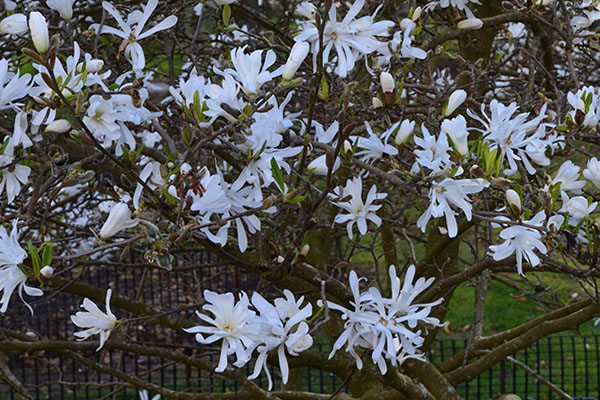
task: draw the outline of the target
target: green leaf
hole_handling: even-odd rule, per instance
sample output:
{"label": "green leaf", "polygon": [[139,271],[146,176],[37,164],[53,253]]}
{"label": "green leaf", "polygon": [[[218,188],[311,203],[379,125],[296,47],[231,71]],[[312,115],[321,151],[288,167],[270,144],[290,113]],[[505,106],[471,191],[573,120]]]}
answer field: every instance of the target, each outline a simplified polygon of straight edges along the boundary
{"label": "green leaf", "polygon": [[29,240],[28,245],[28,249],[32,262],[33,271],[35,275],[35,276],[41,283],[40,273],[41,265],[41,261],[39,257],[38,252],[34,245]]}
{"label": "green leaf", "polygon": [[47,266],[51,264],[53,257],[53,246],[47,243],[44,243],[43,247],[42,260],[41,265],[43,266]]}
{"label": "green leaf", "polygon": [[283,177],[283,175],[274,157],[273,159],[272,157],[271,162],[272,174],[275,181],[279,187],[282,192],[283,192],[285,187]]}
{"label": "green leaf", "polygon": [[330,96],[329,87],[326,80],[324,73],[321,78],[321,87],[318,93],[318,97],[322,100],[324,101],[328,101]]}
{"label": "green leaf", "polygon": [[222,12],[222,16],[225,27],[229,26],[230,17],[231,15],[231,9],[229,5],[224,5]]}

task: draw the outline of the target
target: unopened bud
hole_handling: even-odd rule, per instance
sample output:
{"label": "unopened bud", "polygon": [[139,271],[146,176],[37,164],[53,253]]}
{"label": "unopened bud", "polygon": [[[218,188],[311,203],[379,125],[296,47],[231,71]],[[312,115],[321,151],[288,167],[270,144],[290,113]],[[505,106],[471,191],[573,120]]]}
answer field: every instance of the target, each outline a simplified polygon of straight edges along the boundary
{"label": "unopened bud", "polygon": [[381,72],[380,77],[380,82],[382,89],[384,93],[389,93],[393,92],[395,87],[395,83],[393,77],[390,73],[386,72]]}
{"label": "unopened bud", "polygon": [[417,21],[420,17],[422,13],[422,7],[418,6],[414,11],[411,18],[413,22],[414,21]]}
{"label": "unopened bud", "polygon": [[44,132],[48,132],[63,133],[67,132],[71,129],[71,125],[68,120],[62,119],[58,119],[49,124],[44,130]]}
{"label": "unopened bud", "polygon": [[466,99],[467,95],[466,91],[461,89],[453,92],[450,96],[446,104],[443,114],[446,117],[451,115]]}
{"label": "unopened bud", "polygon": [[262,209],[265,210],[271,207],[276,199],[277,198],[273,195],[268,196],[263,202]]}
{"label": "unopened bud", "polygon": [[481,28],[483,25],[483,21],[477,18],[469,18],[464,20],[463,20],[458,23],[457,26],[458,29],[472,29],[476,30]]}
{"label": "unopened bud", "polygon": [[283,79],[288,81],[292,79],[294,75],[310,51],[310,46],[308,42],[300,41],[295,43],[291,50],[283,71],[282,76]]}
{"label": "unopened bud", "polygon": [[54,271],[52,267],[50,266],[44,266],[40,271],[40,275],[45,278],[48,279],[50,279],[53,274]]}
{"label": "unopened bud", "polygon": [[351,143],[347,140],[345,140],[343,144],[344,152],[349,156],[347,157],[351,157],[353,153],[353,148]]}
{"label": "unopened bud", "polygon": [[326,153],[326,165],[328,169],[332,169],[334,162],[333,155],[331,151],[327,150]]}
{"label": "unopened bud", "polygon": [[415,125],[415,121],[405,120],[401,122],[401,124],[395,139],[395,143],[398,147],[401,144],[405,143],[412,133],[413,133]]}
{"label": "unopened bud", "polygon": [[307,244],[305,244],[302,248],[300,254],[304,257],[306,257],[308,254],[310,250],[310,246]]}
{"label": "unopened bud", "polygon": [[512,189],[508,189],[506,192],[505,197],[506,195],[506,200],[508,203],[510,205],[521,211],[521,200],[519,195],[516,191]]}
{"label": "unopened bud", "polygon": [[383,107],[383,103],[382,102],[379,98],[373,96],[372,101],[373,108],[377,109]]}
{"label": "unopened bud", "polygon": [[470,169],[471,174],[474,176],[479,176],[477,177],[483,176],[484,172],[482,168],[479,165],[475,164]]}
{"label": "unopened bud", "polygon": [[284,197],[284,201],[287,202],[291,201],[297,194],[296,190],[290,190]]}
{"label": "unopened bud", "polygon": [[29,20],[29,25],[31,37],[33,42],[34,46],[39,53],[44,54],[47,52],[50,46],[48,28],[46,20],[42,14],[36,11],[30,13]]}

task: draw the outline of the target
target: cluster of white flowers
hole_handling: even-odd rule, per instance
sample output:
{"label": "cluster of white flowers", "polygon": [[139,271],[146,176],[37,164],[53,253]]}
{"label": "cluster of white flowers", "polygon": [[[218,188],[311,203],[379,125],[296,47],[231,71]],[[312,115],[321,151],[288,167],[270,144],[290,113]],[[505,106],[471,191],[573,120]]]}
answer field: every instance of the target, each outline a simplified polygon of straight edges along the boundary
{"label": "cluster of white flowers", "polygon": [[19,220],[13,220],[12,229],[9,235],[4,227],[0,225],[0,289],[3,293],[0,299],[0,313],[6,312],[11,296],[15,289],[18,289],[19,296],[24,303],[33,315],[33,310],[23,298],[23,291],[30,296],[42,296],[44,292],[40,289],[31,287],[26,285],[27,277],[19,265],[23,262],[27,255],[26,251],[19,245],[17,224]]}
{"label": "cluster of white flowers", "polygon": [[[198,317],[208,324],[185,329],[187,333],[196,333],[196,340],[203,344],[211,344],[223,340],[216,372],[223,372],[228,364],[227,356],[236,354],[235,367],[241,367],[250,361],[255,350],[258,354],[253,373],[249,378],[254,380],[263,369],[268,377],[269,391],[272,387],[272,380],[266,362],[268,351],[277,350],[283,384],[287,383],[289,372],[286,354],[295,356],[311,347],[313,343],[306,320],[312,316],[312,306],[309,302],[303,308],[304,296],[297,300],[289,290],[284,290],[284,297],[276,298],[272,304],[257,293],[252,294],[251,304],[256,311],[250,310],[250,301],[246,293],[242,292],[237,303],[232,293],[219,294],[205,289],[204,297],[208,303],[204,305],[203,309],[213,314],[214,318],[196,311]],[[203,334],[210,335],[205,338]]]}
{"label": "cluster of white flowers", "polygon": [[[233,241],[241,253],[254,250],[253,242],[266,224],[276,225],[277,209],[310,206],[313,188],[337,215],[310,215],[326,226],[344,225],[352,246],[356,227],[360,235],[368,235],[370,226],[380,227],[384,221],[378,213],[385,202],[393,211],[398,192],[412,192],[405,205],[422,211],[415,221],[399,222],[405,228],[434,229],[450,238],[458,237],[460,220],[483,220],[496,230],[486,253],[498,262],[515,255],[517,272],[522,275],[524,262],[538,267],[561,231],[572,233],[577,243],[588,245],[598,207],[597,194],[585,188],[600,189],[600,160],[588,157],[586,168],[567,159],[555,170],[550,159],[569,154],[565,142],[580,133],[596,135],[600,117],[600,91],[596,86],[580,85],[566,93],[566,108],[561,113],[559,99],[540,97],[532,111],[490,90],[478,111],[471,108],[479,96],[443,70],[429,71],[430,93],[409,68],[428,57],[422,34],[431,15],[443,13],[456,18],[458,29],[479,29],[485,24],[470,9],[478,0],[439,0],[411,10],[393,21],[378,18],[383,4],[365,16],[367,1],[335,2],[320,14],[308,0],[297,6],[294,36],[282,54],[263,45],[250,30],[230,23],[214,37],[223,56],[209,59],[213,66],[202,71],[197,59],[169,69],[170,84],[165,83],[159,100],[151,98],[163,59],[147,59],[143,45],[154,35],[175,27],[179,17],[157,15],[170,7],[156,0],[129,9],[125,4],[101,2],[105,18],[99,23],[86,19],[87,33],[115,46],[111,50],[116,60],[126,59],[124,72],[114,77],[112,64],[72,42],[68,54],[61,54],[51,35],[56,26],[47,22],[51,17],[70,30],[79,5],[72,0],[49,0],[19,8],[5,0],[11,13],[0,21],[1,37],[30,42],[24,53],[32,61],[25,66],[15,57],[0,60],[0,109],[9,125],[0,144],[0,195],[10,211],[23,212],[20,202],[35,191],[30,178],[40,160],[35,156],[57,136],[96,146],[103,155],[131,169],[133,182],[106,183],[114,199],[97,208],[108,214],[98,233],[102,241],[143,223],[149,209],[176,209],[158,229],[180,234],[183,226],[223,247]],[[186,329],[202,344],[222,343],[216,372],[224,372],[232,355],[239,368],[256,358],[251,380],[265,371],[271,389],[272,381],[267,364],[268,353],[277,353],[283,383],[289,379],[288,359],[310,348],[314,341],[309,329],[312,305],[285,289],[284,296],[269,302],[260,295],[204,292],[207,303],[197,315],[207,324]],[[425,326],[441,326],[430,313],[442,300],[424,304],[413,303],[434,281],[415,277],[415,266],[409,267],[402,285],[394,266],[390,267],[391,296],[386,297],[375,287],[362,291],[356,272],[350,271],[353,310],[328,301],[329,308],[341,312],[345,329],[334,345],[331,356],[344,347],[363,366],[359,348],[367,350],[382,374],[409,358],[422,359]],[[41,296],[43,290],[25,285],[31,276],[14,219],[11,234],[0,226],[0,312],[5,313],[13,293]],[[71,321],[82,330],[74,334],[79,341],[99,334],[101,349],[119,322],[110,307],[112,291],[107,289],[105,313],[87,297]],[[590,36],[600,16],[598,1],[585,0],[575,7],[570,23],[577,40]],[[82,163],[55,171],[53,163],[46,186],[67,176],[54,190],[51,201],[87,191],[75,178]],[[73,220],[100,227],[98,210],[67,211],[66,201],[55,209]],[[335,93],[341,82],[366,91],[373,104],[353,104],[355,95]],[[312,79],[315,72],[322,78],[309,99],[311,114],[300,110],[307,104],[305,78]],[[429,113],[424,119],[410,86],[423,90]],[[514,24],[506,27],[508,37],[518,38],[525,28]],[[165,249],[176,242],[166,234],[155,247]],[[55,270],[47,266],[37,274],[49,280]],[[547,7],[552,0],[536,0],[534,6]],[[345,114],[328,112],[341,103]],[[498,193],[505,195],[506,207],[500,207]],[[350,76],[358,77],[367,84],[351,83]],[[204,2],[193,8],[202,17]],[[218,5],[232,4],[235,0],[217,0]],[[181,143],[167,143],[181,133]],[[231,150],[232,158],[216,157]],[[339,177],[344,185],[331,189]],[[408,188],[394,187],[400,179]],[[166,119],[175,126],[164,129]]]}
{"label": "cluster of white flowers", "polygon": [[440,304],[443,299],[424,304],[414,303],[415,299],[434,282],[434,278],[420,278],[413,282],[417,270],[412,265],[407,269],[402,286],[396,272],[396,266],[390,265],[389,270],[391,289],[390,297],[384,297],[375,286],[361,292],[360,283],[363,278],[359,279],[354,271],[350,271],[349,282],[354,298],[351,310],[332,302],[328,302],[329,307],[342,313],[342,319],[346,321],[344,325],[344,331],[334,343],[330,358],[346,344],[346,351],[354,357],[358,369],[362,369],[362,359],[356,348],[362,348],[370,351],[373,363],[377,365],[381,373],[386,374],[388,367],[387,362],[399,368],[406,359],[424,359],[424,354],[417,352],[424,342],[423,333],[427,326],[436,327],[441,326],[437,318],[429,316],[433,307]]}

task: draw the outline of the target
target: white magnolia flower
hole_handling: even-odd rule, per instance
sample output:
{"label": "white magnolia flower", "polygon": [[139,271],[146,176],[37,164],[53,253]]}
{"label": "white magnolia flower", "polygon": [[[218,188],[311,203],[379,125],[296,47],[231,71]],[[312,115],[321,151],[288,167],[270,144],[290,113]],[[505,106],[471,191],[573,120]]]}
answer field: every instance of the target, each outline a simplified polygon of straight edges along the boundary
{"label": "white magnolia flower", "polygon": [[444,116],[448,116],[452,115],[457,108],[466,100],[467,94],[465,90],[460,89],[454,91],[450,96],[444,111]]}
{"label": "white magnolia flower", "polygon": [[[114,5],[106,1],[102,3],[103,7],[118,23],[120,30],[116,28],[104,25],[98,33],[99,34],[109,33],[121,37],[124,41],[119,50],[120,52],[122,47],[127,60],[131,63],[136,74],[140,72],[145,66],[145,58],[142,46],[138,42],[148,37],[157,32],[171,28],[177,23],[177,17],[173,15],[169,16],[159,23],[142,33],[142,32],[152,13],[156,8],[158,4],[158,0],[148,0],[148,2],[143,8],[143,12],[137,12],[131,13],[125,22]],[[100,24],[94,24],[89,28],[96,30],[100,29]]]}
{"label": "white magnolia flower", "polygon": [[[381,219],[375,212],[381,208],[381,205],[372,204],[377,200],[381,200],[387,197],[387,193],[377,193],[377,189],[375,185],[370,188],[365,203],[362,199],[362,179],[359,177],[348,179],[345,187],[340,192],[342,193],[329,194],[329,198],[330,202],[348,212],[347,214],[338,214],[333,222],[342,224],[347,222],[347,232],[350,239],[353,237],[353,227],[356,222],[360,234],[364,235],[367,231],[367,220],[372,221],[377,227],[382,223]],[[342,201],[349,196],[351,198],[347,201]]]}
{"label": "white magnolia flower", "polygon": [[[327,155],[323,154],[310,162],[306,168],[310,172],[319,175],[326,176],[328,172],[327,160]],[[340,158],[337,157],[332,168],[332,173],[338,170],[341,164]]]}
{"label": "white magnolia flower", "polygon": [[415,136],[414,139],[416,145],[422,149],[415,149],[414,152],[416,158],[411,170],[412,173],[416,173],[420,170],[419,166],[427,168],[431,170],[431,175],[441,171],[446,167],[452,164],[449,152],[452,151],[448,141],[448,136],[444,134],[437,136],[431,135],[424,123],[421,127],[423,138]]}
{"label": "white magnolia flower", "polygon": [[[139,176],[140,180],[145,182],[149,189],[153,190],[160,187],[163,187],[166,183],[161,173],[161,164],[155,161],[153,161],[146,164]],[[139,201],[141,197],[144,187],[138,182],[133,198],[133,206],[137,209],[139,205]]]}
{"label": "white magnolia flower", "polygon": [[594,184],[596,188],[600,189],[600,161],[595,157],[594,157],[587,161],[587,168],[583,172],[583,176]]}
{"label": "white magnolia flower", "polygon": [[0,111],[11,108],[16,108],[21,104],[13,102],[27,95],[30,87],[29,83],[31,80],[31,74],[24,74],[20,76],[18,74],[14,74],[8,71],[8,60],[4,59],[0,59]]}
{"label": "white magnolia flower", "polygon": [[[203,305],[203,309],[214,314],[213,318],[196,311],[197,316],[212,326],[197,326],[183,330],[189,333],[196,333],[195,339],[202,344],[211,344],[222,339],[222,346],[218,365],[214,372],[223,372],[227,366],[227,356],[236,354],[235,366],[241,367],[249,361],[256,344],[257,328],[253,323],[255,316],[254,311],[249,310],[249,301],[246,293],[241,292],[240,299],[236,305],[233,293],[218,294],[212,291],[204,290],[204,296],[208,304]],[[206,339],[202,334],[210,334]]]}
{"label": "white magnolia flower", "polygon": [[27,148],[33,145],[31,140],[26,133],[28,126],[27,113],[23,111],[19,111],[16,116],[13,130],[13,134],[8,145],[7,150],[5,150],[5,154],[7,152],[12,154],[13,148],[20,145],[24,148]]}
{"label": "white magnolia flower", "polygon": [[[289,354],[296,355],[300,352],[305,350],[312,345],[313,339],[308,333],[308,325],[304,321],[312,316],[312,306],[309,302],[305,307],[300,308],[305,297],[301,297],[297,302],[290,290],[284,290],[286,298],[277,298],[274,306],[265,300],[260,294],[255,292],[252,297],[252,304],[260,314],[253,320],[257,327],[258,339],[260,344],[257,348],[259,355],[256,362],[253,374],[248,377],[254,380],[264,369],[268,380],[268,390],[272,389],[272,380],[266,364],[268,352],[277,349],[280,370],[283,384],[287,383],[289,372],[288,362],[285,354],[287,348]],[[296,331],[292,332],[293,327],[297,327]]]}
{"label": "white magnolia flower", "polygon": [[315,129],[315,134],[314,139],[318,142],[328,144],[332,143],[333,139],[335,138],[339,131],[339,122],[336,120],[325,130],[323,125],[318,122],[313,120],[313,124],[312,124]]}
{"label": "white magnolia flower", "polygon": [[[344,79],[353,68],[358,58],[377,51],[381,52],[385,45],[375,37],[380,36],[387,36],[387,31],[394,23],[390,21],[384,21],[374,22],[375,16],[364,16],[355,20],[356,17],[365,4],[365,0],[355,0],[343,19],[338,22],[337,13],[337,3],[332,3],[329,13],[329,17],[324,27],[323,42],[324,47],[322,59],[324,65],[329,62],[330,54],[334,46],[337,53],[337,65],[334,72]],[[303,31],[295,37],[295,41],[307,41],[311,43],[313,55],[313,67],[316,71],[317,55],[319,51],[319,35],[313,18],[302,22]]]}
{"label": "white magnolia flower", "polygon": [[120,202],[114,205],[111,209],[108,217],[100,230],[100,238],[107,239],[124,229],[134,227],[139,221],[131,218],[131,212],[127,204]]}
{"label": "white magnolia flower", "polygon": [[[522,265],[523,258],[534,267],[540,264],[540,259],[535,253],[535,249],[543,254],[547,254],[547,249],[541,240],[541,233],[536,229],[519,225],[514,225],[504,228],[500,233],[500,238],[505,240],[502,244],[489,247],[490,253],[496,261],[504,260],[515,253],[517,261],[517,272],[523,276]],[[523,222],[529,225],[542,227],[546,217],[545,211],[542,210],[530,220]]]}
{"label": "white magnolia flower", "polygon": [[461,115],[460,115],[452,119],[446,119],[442,122],[441,127],[441,135],[446,134],[451,140],[455,148],[459,155],[464,156],[468,153],[468,137],[469,133],[467,127],[465,118]]}
{"label": "white magnolia flower", "polygon": [[576,194],[580,194],[582,191],[582,189],[585,185],[585,181],[578,181],[580,168],[578,166],[574,165],[572,161],[566,160],[560,167],[556,174],[555,178],[551,181],[551,185],[560,184],[561,191],[570,191]]}
{"label": "white magnolia flower", "polygon": [[587,199],[582,196],[577,196],[570,198],[568,196],[565,192],[561,192],[562,206],[559,212],[569,213],[569,219],[568,224],[572,226],[577,226],[581,220],[589,217],[592,212],[596,209],[598,203],[596,202],[589,204]]}
{"label": "white magnolia flower", "polygon": [[27,32],[28,28],[27,19],[25,15],[20,13],[16,13],[4,18],[0,22],[0,33],[11,34],[15,34],[19,35]]}
{"label": "white magnolia flower", "polygon": [[15,266],[20,264],[27,256],[26,250],[22,249],[18,241],[18,227],[17,229],[18,220],[13,220],[12,229],[10,235],[9,235],[4,227],[0,225],[0,267],[9,266]]}
{"label": "white magnolia flower", "polygon": [[378,49],[382,56],[377,58],[377,60],[381,65],[389,64],[393,56],[401,56],[407,58],[413,58],[422,59],[426,58],[427,54],[424,50],[413,46],[412,42],[414,38],[413,32],[417,28],[417,24],[411,19],[405,18],[400,21],[400,29],[393,35],[392,40],[387,43],[383,43],[382,46]]}
{"label": "white magnolia flower", "polygon": [[[149,391],[144,390],[140,390],[142,391],[139,391],[140,400],[150,400],[150,399],[148,392]],[[160,400],[162,395],[158,394],[151,398],[151,400]]]}
{"label": "white magnolia flower", "polygon": [[471,202],[467,195],[481,192],[485,188],[489,187],[489,182],[484,179],[458,179],[446,178],[440,182],[433,184],[429,192],[429,197],[432,203],[417,221],[417,225],[424,233],[428,222],[432,217],[437,218],[442,216],[446,216],[446,224],[449,237],[455,237],[458,232],[458,228],[456,218],[457,213],[452,209],[451,204],[463,211],[468,221],[472,219],[472,207]]}
{"label": "white magnolia flower", "polygon": [[518,109],[516,102],[506,106],[496,100],[492,100],[489,106],[490,110],[490,117],[485,112],[485,105],[481,105],[482,118],[467,109],[468,114],[483,125],[483,129],[473,129],[482,133],[485,142],[489,144],[491,150],[500,149],[502,156],[502,160],[507,159],[510,168],[504,170],[505,174],[509,176],[514,174],[518,171],[517,161],[521,161],[529,174],[534,174],[537,170],[530,164],[530,158],[535,162],[536,158],[531,157],[527,151],[528,145],[545,137],[545,133],[547,124],[541,123],[546,117],[546,103],[542,108],[538,116],[528,121],[529,113],[522,113],[512,117]]}
{"label": "white magnolia flower", "polygon": [[3,293],[0,299],[0,313],[6,312],[11,297],[14,290],[18,288],[19,296],[33,316],[33,310],[23,298],[23,291],[30,296],[39,296],[43,295],[42,289],[30,287],[26,285],[27,277],[18,265],[26,258],[27,254],[18,241],[18,230],[17,228],[18,220],[14,220],[10,236],[2,225],[0,228],[0,289]]}
{"label": "white magnolia flower", "polygon": [[[7,198],[10,205],[20,192],[22,184],[27,184],[31,169],[27,166],[17,163],[14,154],[14,146],[9,142],[4,154],[0,155],[0,168],[3,167],[0,171],[2,175],[2,179],[0,182],[0,195],[6,190]],[[7,168],[10,164],[11,168]]]}
{"label": "white magnolia flower", "polygon": [[8,265],[6,266],[0,267],[0,290],[4,292],[0,301],[0,313],[4,313],[7,309],[11,297],[14,290],[18,287],[19,296],[25,305],[30,311],[33,316],[33,310],[23,298],[23,291],[30,296],[42,296],[43,292],[42,289],[30,287],[26,285],[27,277],[20,268],[18,265]]}
{"label": "white magnolia flower", "polygon": [[361,293],[359,286],[359,279],[354,271],[350,272],[349,281],[354,299],[351,303],[353,310],[347,309],[335,303],[328,302],[330,309],[342,312],[342,319],[346,320],[343,331],[334,344],[329,359],[346,344],[346,352],[354,357],[358,369],[362,368],[362,360],[357,351],[357,346],[371,351],[371,358],[378,366],[382,375],[387,372],[387,361],[398,368],[407,358],[424,359],[424,355],[417,352],[424,342],[421,330],[415,330],[420,323],[435,326],[440,326],[439,320],[429,316],[432,308],[441,303],[442,298],[433,303],[421,304],[413,304],[414,300],[433,283],[434,279],[419,278],[413,285],[415,266],[408,267],[402,287],[395,268],[392,264],[389,268],[389,273],[392,289],[391,298],[384,298],[377,289],[373,287],[366,291]]}
{"label": "white magnolia flower", "polygon": [[46,21],[44,17],[40,12],[35,11],[30,13],[29,20],[29,26],[30,32],[34,46],[39,53],[44,54],[47,52],[50,46],[49,39],[48,27]]}
{"label": "white magnolia flower", "polygon": [[68,21],[72,20],[73,12],[73,6],[74,0],[47,0],[46,3],[49,8],[59,12],[60,16],[64,19]]}
{"label": "white magnolia flower", "polygon": [[95,303],[87,298],[83,299],[82,307],[87,311],[78,311],[75,315],[71,315],[72,322],[78,327],[87,329],[73,333],[77,340],[84,340],[94,335],[100,335],[100,343],[96,351],[99,351],[103,346],[105,342],[109,337],[112,330],[115,326],[117,322],[117,318],[112,312],[110,306],[110,302],[112,291],[109,287],[106,296],[106,312],[102,312]]}
{"label": "white magnolia flower", "polygon": [[585,116],[582,126],[595,129],[600,121],[600,97],[597,89],[591,86],[585,86],[574,93],[570,92],[567,95],[567,99],[569,103],[573,108],[573,109],[569,114],[572,120],[575,121],[575,115],[577,110],[581,111]]}
{"label": "white magnolia flower", "polygon": [[251,150],[251,154],[257,154],[262,150],[276,148],[281,144],[283,138],[282,134],[292,127],[297,118],[302,113],[286,113],[285,108],[292,99],[293,93],[291,90],[279,106],[275,96],[271,96],[266,103],[272,107],[267,112],[255,112],[253,115],[255,121],[250,127],[251,135],[246,137],[246,142],[240,147],[245,151]]}
{"label": "white magnolia flower", "polygon": [[87,111],[87,115],[83,117],[83,121],[90,130],[96,139],[105,147],[109,147],[113,141],[117,140],[120,136],[119,132],[120,128],[116,120],[117,116],[112,101],[104,99],[101,95],[92,95],[89,101],[90,106]]}
{"label": "white magnolia flower", "polygon": [[262,61],[262,50],[256,50],[249,54],[245,54],[246,46],[243,47],[233,49],[230,53],[231,59],[234,69],[226,69],[222,72],[215,68],[215,71],[222,74],[228,74],[234,77],[241,85],[243,91],[249,96],[254,96],[260,94],[262,85],[267,82],[269,82],[274,78],[281,75],[283,71],[283,66],[270,73],[268,69],[276,62],[276,56],[274,50],[267,50],[264,63]]}
{"label": "white magnolia flower", "polygon": [[[364,123],[369,136],[368,138],[362,137],[358,137],[357,147],[363,149],[355,154],[364,162],[370,162],[381,159],[385,154],[392,156],[398,154],[398,150],[392,145],[388,144],[389,139],[397,129],[400,124],[399,121],[394,124],[387,130],[378,135],[374,133],[371,127],[366,120]],[[356,137],[349,137],[352,142],[356,142]]]}
{"label": "white magnolia flower", "polygon": [[294,44],[291,50],[284,68],[282,74],[282,78],[285,80],[292,80],[296,72],[310,51],[310,47],[309,43],[303,41],[299,41]]}

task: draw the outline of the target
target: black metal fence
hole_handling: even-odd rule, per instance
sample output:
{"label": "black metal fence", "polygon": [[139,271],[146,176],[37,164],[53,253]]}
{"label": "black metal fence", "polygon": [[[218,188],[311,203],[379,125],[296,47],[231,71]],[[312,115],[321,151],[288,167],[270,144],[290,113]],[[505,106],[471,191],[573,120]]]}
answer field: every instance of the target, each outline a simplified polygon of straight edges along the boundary
{"label": "black metal fence", "polygon": [[[215,261],[205,257],[194,261],[207,267],[188,272],[185,264],[180,264],[172,271],[142,268],[119,271],[118,267],[89,267],[79,278],[101,288],[111,286],[116,293],[141,300],[164,310],[173,310],[196,301],[203,289],[222,290],[233,287],[248,290],[256,287],[257,280],[232,266],[210,266]],[[137,389],[116,384],[111,376],[89,370],[68,359],[41,352],[35,353],[13,352],[7,360],[7,366],[35,399],[100,399],[105,398],[138,399]],[[541,340],[533,346],[512,356],[575,398],[600,399],[600,345],[598,337],[552,336]],[[165,359],[137,355],[114,350],[104,350],[85,355],[91,359],[170,389],[195,392],[234,392],[239,389],[234,382],[205,371],[175,364]],[[32,318],[19,300],[14,297],[7,313],[0,318],[0,326],[11,329],[29,330],[41,336],[56,340],[72,340],[75,327],[68,317],[77,311],[82,299],[67,293],[61,293],[34,304],[35,314]],[[499,393],[516,393],[524,399],[554,399],[559,397],[522,368],[507,360],[457,389],[466,399],[488,399]],[[142,343],[176,344],[189,355],[196,354],[200,349],[192,335],[164,328],[150,321],[132,326],[122,333],[129,339]],[[302,388],[313,392],[332,393],[343,383],[339,378],[322,370],[308,368],[304,371]],[[434,342],[428,356],[432,362],[437,363],[450,357],[463,349],[467,342],[463,340],[448,339]],[[2,379],[0,373],[0,399],[17,399],[17,395]],[[319,351],[328,352],[331,345],[323,343],[314,345]],[[192,319],[196,318],[189,309],[182,309],[181,316]],[[128,317],[124,310],[112,309],[119,318]],[[272,369],[276,388],[279,384],[278,369]],[[266,387],[266,380],[262,376],[256,380],[259,385]],[[206,354],[207,359],[216,359],[216,354]]]}

